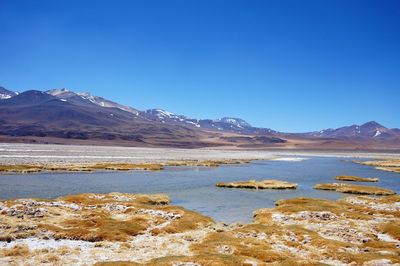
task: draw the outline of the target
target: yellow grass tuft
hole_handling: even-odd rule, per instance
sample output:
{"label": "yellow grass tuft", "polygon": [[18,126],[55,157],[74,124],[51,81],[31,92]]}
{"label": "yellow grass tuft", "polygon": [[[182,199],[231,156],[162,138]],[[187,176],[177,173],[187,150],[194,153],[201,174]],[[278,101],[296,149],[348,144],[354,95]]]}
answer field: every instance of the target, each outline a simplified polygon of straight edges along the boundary
{"label": "yellow grass tuft", "polygon": [[250,180],[249,181],[229,182],[221,182],[216,184],[217,187],[236,188],[257,189],[295,189],[297,188],[297,184],[284,181],[276,180],[264,180],[260,181]]}
{"label": "yellow grass tuft", "polygon": [[377,182],[380,180],[377,178],[366,178],[354,176],[336,176],[335,180],[345,181],[362,182]]}
{"label": "yellow grass tuft", "polygon": [[25,245],[17,245],[13,247],[8,249],[4,249],[3,251],[3,255],[5,256],[16,257],[14,256],[24,257],[28,256],[30,253],[30,252],[29,248]]}
{"label": "yellow grass tuft", "polygon": [[324,190],[333,190],[338,192],[356,194],[377,195],[391,195],[396,194],[393,190],[372,186],[365,186],[349,184],[339,183],[327,183],[323,184],[318,184],[314,186],[315,189]]}

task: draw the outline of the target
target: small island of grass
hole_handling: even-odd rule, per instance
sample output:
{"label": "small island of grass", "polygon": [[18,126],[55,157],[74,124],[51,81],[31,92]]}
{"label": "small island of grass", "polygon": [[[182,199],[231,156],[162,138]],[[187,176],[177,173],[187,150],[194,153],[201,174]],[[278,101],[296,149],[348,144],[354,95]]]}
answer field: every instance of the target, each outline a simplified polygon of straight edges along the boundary
{"label": "small island of grass", "polygon": [[393,172],[400,173],[400,159],[386,159],[386,160],[366,161],[353,161],[356,163],[363,164],[361,165],[373,166],[378,170]]}
{"label": "small island of grass", "polygon": [[377,182],[380,180],[377,178],[366,178],[355,176],[336,176],[335,180],[345,181],[362,182]]}
{"label": "small island of grass", "polygon": [[265,180],[259,181],[253,180],[249,180],[249,181],[227,182],[221,182],[216,184],[217,187],[236,188],[257,189],[296,189],[298,184],[294,183],[290,183],[285,181],[275,180]]}
{"label": "small island of grass", "polygon": [[349,184],[339,183],[325,183],[323,184],[318,184],[314,186],[315,189],[324,190],[331,190],[344,193],[358,194],[375,195],[391,195],[396,194],[393,190],[372,186],[365,186]]}

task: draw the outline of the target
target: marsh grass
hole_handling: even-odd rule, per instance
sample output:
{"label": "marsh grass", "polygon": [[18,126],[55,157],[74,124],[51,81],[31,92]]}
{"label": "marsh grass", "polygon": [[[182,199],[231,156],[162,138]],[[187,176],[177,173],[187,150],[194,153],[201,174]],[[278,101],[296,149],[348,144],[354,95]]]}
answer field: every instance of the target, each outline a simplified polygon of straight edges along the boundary
{"label": "marsh grass", "polygon": [[105,171],[130,171],[135,170],[158,171],[163,170],[167,166],[193,166],[216,167],[222,165],[237,164],[248,163],[253,160],[207,160],[205,161],[174,161],[162,163],[110,163],[106,162],[102,163],[82,163],[60,164],[6,164],[0,165],[0,172],[27,173],[32,173],[45,171],[78,172]]}
{"label": "marsh grass", "polygon": [[14,256],[27,257],[30,253],[30,252],[29,248],[25,245],[17,245],[13,247],[8,249],[4,249],[2,252],[4,257],[5,256]]}
{"label": "marsh grass", "polygon": [[379,226],[379,229],[384,233],[386,233],[393,237],[395,239],[400,241],[400,221],[394,221],[392,222],[383,224]]}
{"label": "marsh grass", "polygon": [[345,181],[362,182],[377,182],[380,180],[377,178],[366,178],[354,176],[336,176],[335,180]]}
{"label": "marsh grass", "polygon": [[400,159],[389,159],[385,160],[367,161],[352,161],[363,165],[373,166],[377,169],[380,170],[393,172],[400,173]]}
{"label": "marsh grass", "polygon": [[221,182],[216,184],[217,187],[235,188],[256,189],[295,189],[297,188],[297,184],[284,181],[276,180],[264,180],[260,181],[252,180],[248,180],[250,181],[229,182]]}
{"label": "marsh grass", "polygon": [[324,190],[333,190],[338,192],[355,194],[376,195],[391,195],[396,194],[393,190],[372,186],[365,186],[349,184],[341,183],[325,183],[323,184],[318,184],[314,186],[315,189]]}

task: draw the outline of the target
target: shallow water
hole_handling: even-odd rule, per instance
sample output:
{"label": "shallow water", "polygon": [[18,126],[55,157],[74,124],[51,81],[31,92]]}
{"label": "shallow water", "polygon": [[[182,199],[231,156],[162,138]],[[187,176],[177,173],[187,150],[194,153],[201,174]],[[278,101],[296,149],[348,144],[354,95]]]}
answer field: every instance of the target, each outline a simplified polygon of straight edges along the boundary
{"label": "shallow water", "polygon": [[[223,166],[216,168],[194,167],[168,167],[165,171],[153,172],[142,171],[120,172],[66,173],[45,173],[21,175],[0,175],[0,199],[28,197],[45,198],[52,198],[64,195],[89,192],[98,193],[118,192],[137,193],[167,193],[172,199],[172,204],[180,205],[212,217],[217,221],[232,222],[250,222],[252,218],[252,212],[259,208],[273,207],[276,200],[285,198],[302,197],[312,197],[330,199],[336,199],[349,194],[317,190],[312,188],[316,183],[335,182],[334,177],[338,175],[355,175],[365,177],[379,177],[380,181],[376,183],[357,183],[359,184],[377,186],[393,189],[400,194],[400,174],[376,170],[372,167],[352,163],[350,158],[311,157],[303,161],[257,161],[250,164]],[[253,190],[218,188],[214,186],[216,182],[246,180],[251,179],[259,180],[266,179],[279,179],[300,184],[296,190]]]}

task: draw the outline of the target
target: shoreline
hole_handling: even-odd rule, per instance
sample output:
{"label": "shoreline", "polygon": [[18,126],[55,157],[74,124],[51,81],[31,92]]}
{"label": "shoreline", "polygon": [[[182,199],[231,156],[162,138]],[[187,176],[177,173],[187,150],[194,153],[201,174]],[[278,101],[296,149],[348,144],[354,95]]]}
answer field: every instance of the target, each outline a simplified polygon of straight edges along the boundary
{"label": "shoreline", "polygon": [[263,160],[278,159],[284,157],[324,157],[357,158],[382,159],[396,158],[400,159],[400,153],[385,152],[333,151],[268,150],[197,149],[155,148],[125,147],[101,146],[62,145],[46,144],[20,144],[0,143],[0,164],[6,165],[11,164],[73,164],[77,163],[81,164],[88,163],[137,163],[142,164],[187,161],[246,160]]}

